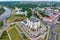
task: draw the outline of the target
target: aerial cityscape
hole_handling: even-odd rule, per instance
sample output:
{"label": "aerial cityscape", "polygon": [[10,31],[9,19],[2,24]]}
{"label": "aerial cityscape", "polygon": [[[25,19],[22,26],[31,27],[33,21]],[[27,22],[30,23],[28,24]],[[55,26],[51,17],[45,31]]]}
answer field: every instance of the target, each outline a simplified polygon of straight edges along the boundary
{"label": "aerial cityscape", "polygon": [[60,1],[0,1],[0,40],[60,40]]}

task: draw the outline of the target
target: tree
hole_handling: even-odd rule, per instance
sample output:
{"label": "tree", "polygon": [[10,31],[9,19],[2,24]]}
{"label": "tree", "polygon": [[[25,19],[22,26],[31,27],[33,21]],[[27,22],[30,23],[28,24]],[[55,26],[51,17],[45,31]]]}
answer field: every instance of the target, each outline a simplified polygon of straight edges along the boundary
{"label": "tree", "polygon": [[31,15],[32,17],[32,13],[31,9],[27,9],[28,12],[27,17],[29,18]]}

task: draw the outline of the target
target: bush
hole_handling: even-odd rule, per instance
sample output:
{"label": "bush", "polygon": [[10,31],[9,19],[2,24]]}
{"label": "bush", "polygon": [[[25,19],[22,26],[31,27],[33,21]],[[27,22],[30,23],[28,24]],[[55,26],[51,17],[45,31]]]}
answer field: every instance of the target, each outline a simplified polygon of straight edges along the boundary
{"label": "bush", "polygon": [[39,11],[40,14],[44,17],[45,16],[49,17],[47,14],[46,15],[44,11]]}
{"label": "bush", "polygon": [[2,8],[0,8],[0,16],[5,10]]}
{"label": "bush", "polygon": [[0,28],[3,24],[3,21],[0,22]]}
{"label": "bush", "polygon": [[59,22],[60,20],[60,16],[58,20]]}
{"label": "bush", "polygon": [[27,17],[29,18],[31,15],[32,17],[32,13],[31,9],[27,9],[28,12]]}

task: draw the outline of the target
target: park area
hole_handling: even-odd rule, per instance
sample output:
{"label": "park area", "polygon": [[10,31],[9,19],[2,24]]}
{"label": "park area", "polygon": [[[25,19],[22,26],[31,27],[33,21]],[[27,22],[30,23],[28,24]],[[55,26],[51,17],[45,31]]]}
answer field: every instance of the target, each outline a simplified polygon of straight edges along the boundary
{"label": "park area", "polygon": [[16,29],[15,30],[15,25],[11,25],[7,30],[8,30],[8,34],[9,33],[12,40],[22,40],[21,37],[20,35],[19,37],[19,35]]}
{"label": "park area", "polygon": [[19,15],[13,14],[7,21],[7,23],[15,22],[22,21],[26,18],[28,18],[23,15]]}
{"label": "park area", "polygon": [[8,35],[6,31],[5,30],[0,38],[0,40],[9,40],[9,39]]}

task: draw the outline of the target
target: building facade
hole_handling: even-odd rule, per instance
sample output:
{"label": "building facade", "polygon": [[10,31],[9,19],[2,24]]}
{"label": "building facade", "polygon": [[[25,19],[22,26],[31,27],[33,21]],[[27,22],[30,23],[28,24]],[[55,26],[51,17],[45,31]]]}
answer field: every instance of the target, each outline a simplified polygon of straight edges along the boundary
{"label": "building facade", "polygon": [[36,28],[40,27],[40,23],[39,19],[38,19],[35,17],[31,16],[30,18],[27,18],[26,22],[25,20],[25,25],[33,29],[38,29]]}

